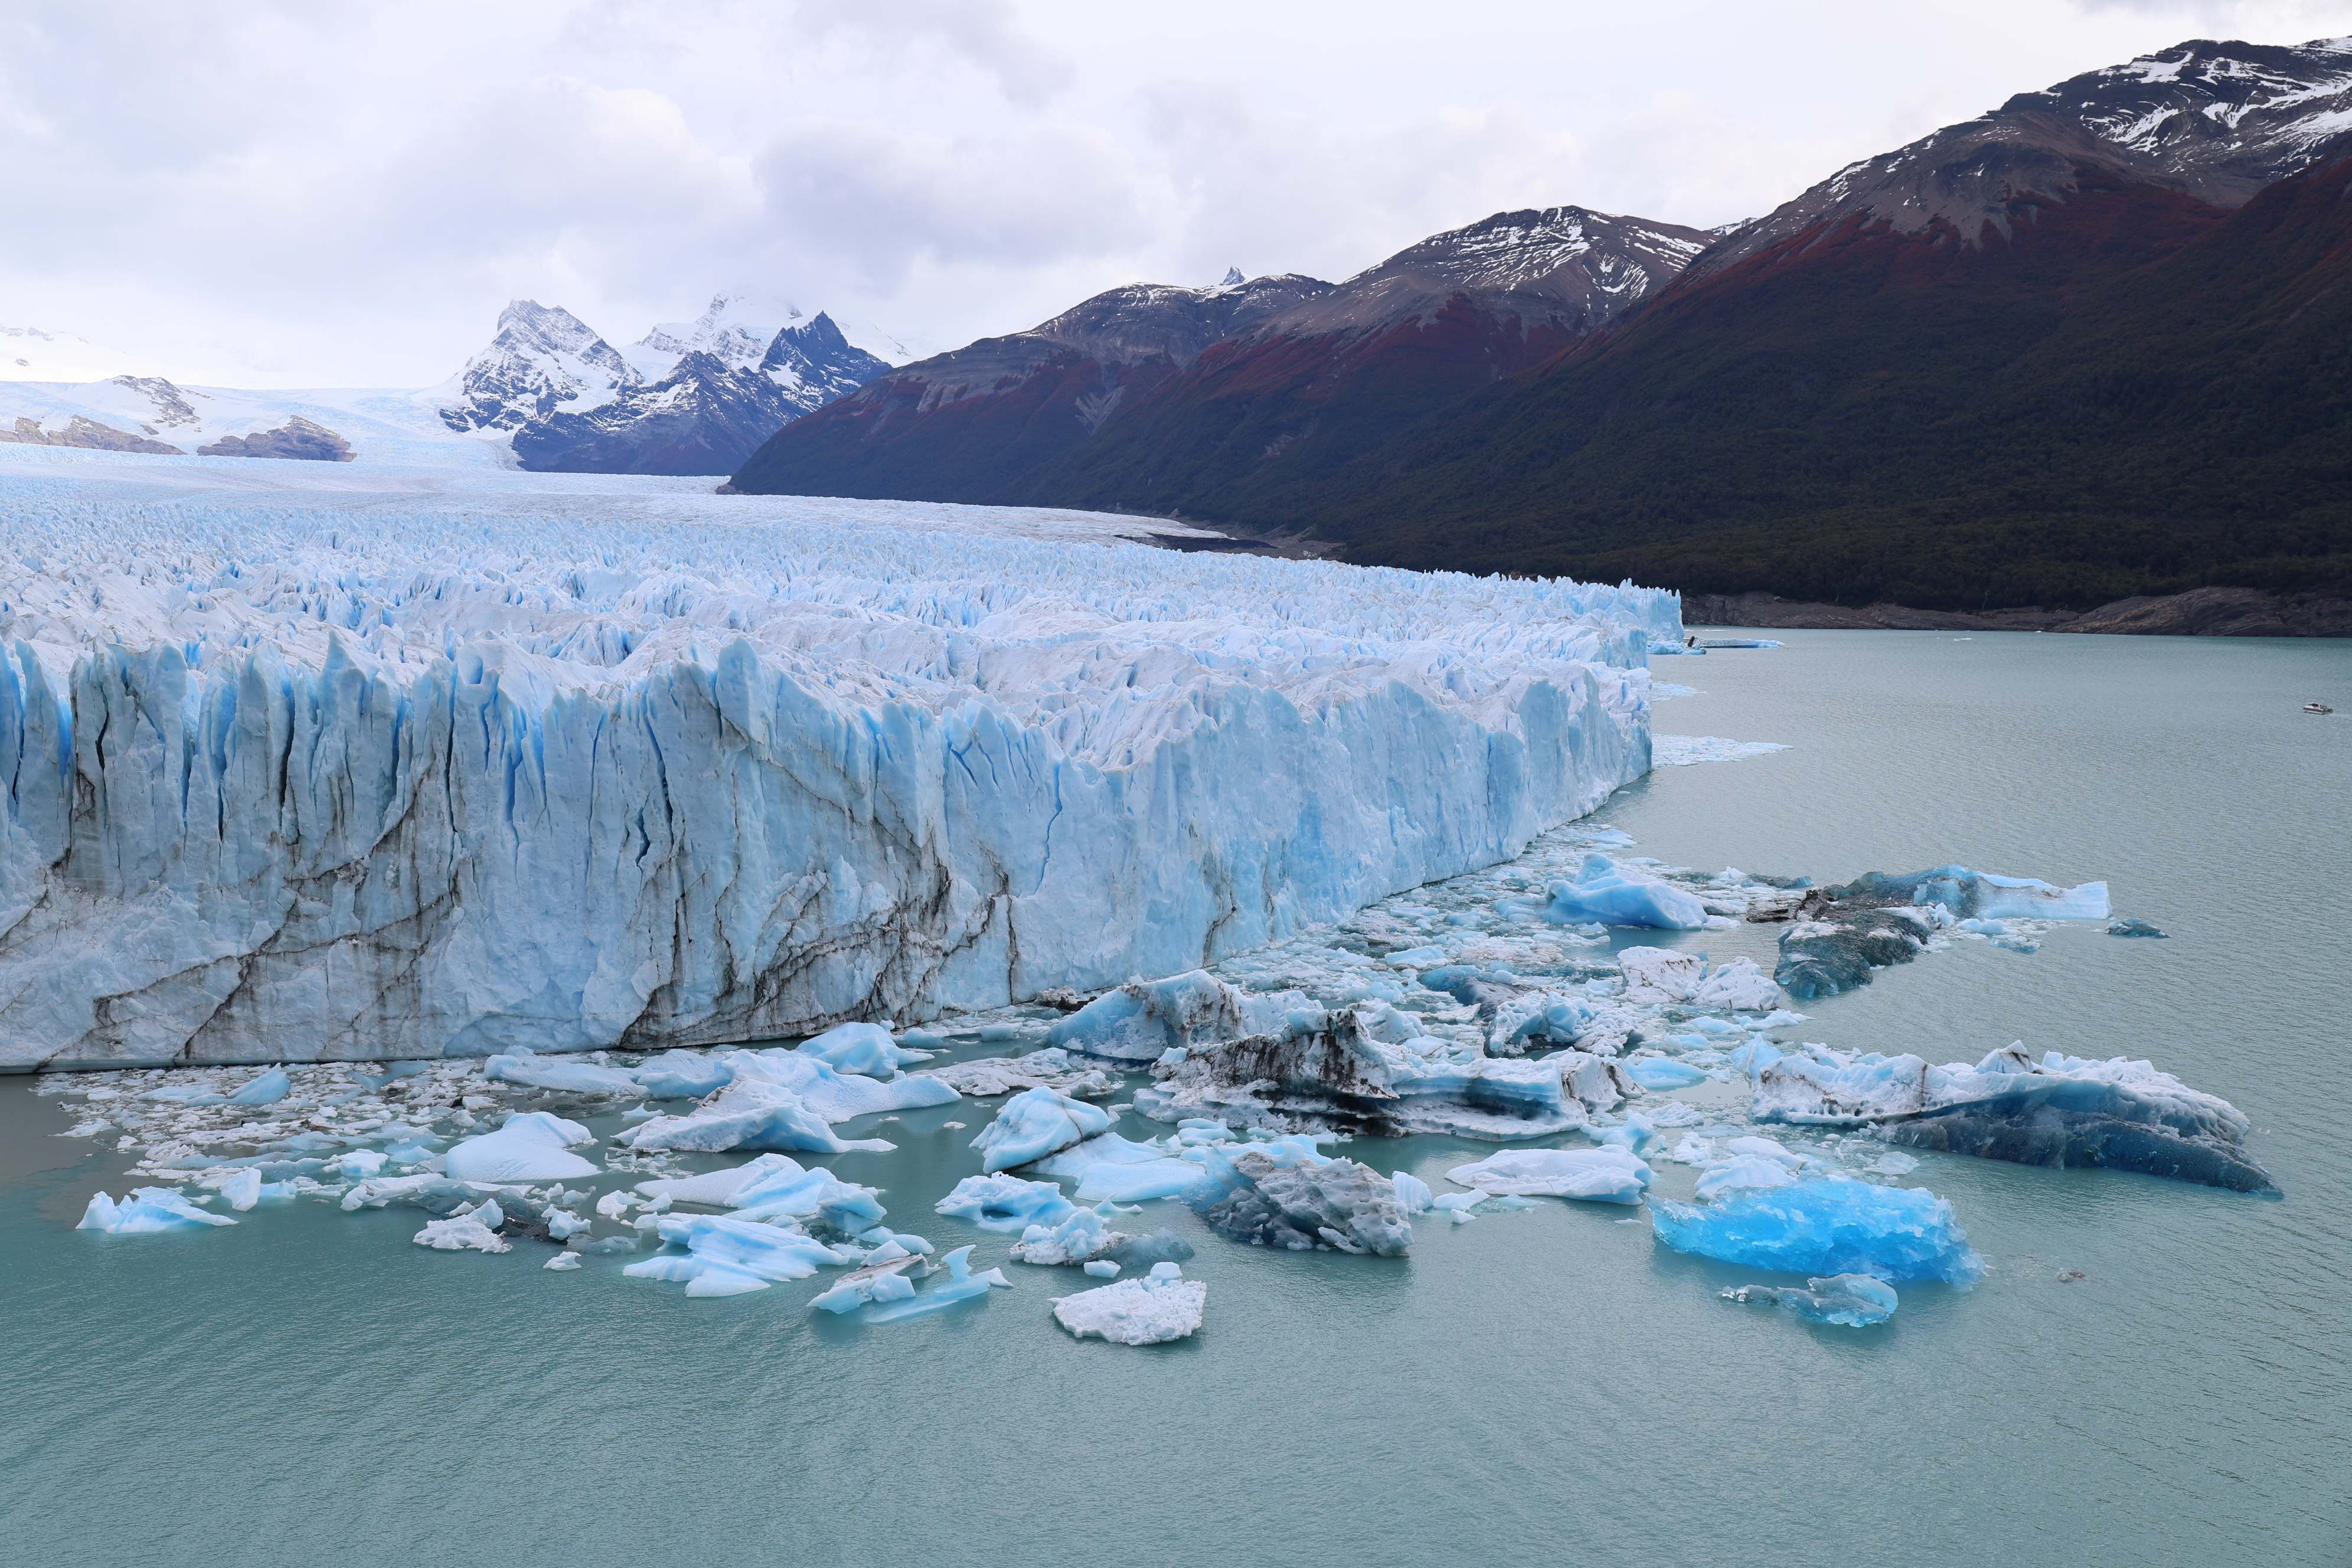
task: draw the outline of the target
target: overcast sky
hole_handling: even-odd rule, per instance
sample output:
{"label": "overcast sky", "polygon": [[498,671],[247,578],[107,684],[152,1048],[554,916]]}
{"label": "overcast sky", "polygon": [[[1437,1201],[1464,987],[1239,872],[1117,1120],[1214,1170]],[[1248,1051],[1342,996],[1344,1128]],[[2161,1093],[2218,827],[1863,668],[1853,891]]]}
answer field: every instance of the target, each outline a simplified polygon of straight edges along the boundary
{"label": "overcast sky", "polygon": [[2352,0],[1832,0],[1803,5],[1703,1],[1116,5],[1096,0],[402,0],[398,2],[0,0],[0,325],[38,325],[152,356],[159,373],[224,384],[426,385],[457,370],[514,296],[565,305],[616,343],[699,310],[717,288],[747,285],[940,347],[1027,325],[1120,281],[1212,282],[1228,267],[1342,277],[1418,238],[1505,208],[1567,203],[1707,226],[1764,212],[1838,167],[2070,75],[2200,36],[2287,42],[2352,33]]}

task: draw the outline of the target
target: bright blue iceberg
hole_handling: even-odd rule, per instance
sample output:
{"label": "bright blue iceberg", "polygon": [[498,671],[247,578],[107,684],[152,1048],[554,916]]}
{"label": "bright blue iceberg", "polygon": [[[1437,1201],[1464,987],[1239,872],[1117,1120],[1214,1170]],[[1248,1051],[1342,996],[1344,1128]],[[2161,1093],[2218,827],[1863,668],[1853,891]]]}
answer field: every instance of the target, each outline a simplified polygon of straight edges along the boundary
{"label": "bright blue iceberg", "polygon": [[1981,1258],[1971,1248],[1950,1205],[1927,1190],[1874,1185],[1843,1178],[1817,1178],[1768,1190],[1744,1190],[1720,1203],[1700,1205],[1659,1200],[1653,1208],[1654,1231],[1660,1242],[1676,1250],[1760,1268],[1808,1275],[1862,1273],[1889,1280],[1937,1279],[1962,1287],[1973,1284],[1985,1270]]}
{"label": "bright blue iceberg", "polygon": [[1707,919],[1702,901],[1695,895],[1596,853],[1589,854],[1574,879],[1555,882],[1549,888],[1549,900],[1544,910],[1547,919],[1564,923],[1597,921],[1607,925],[1700,930]]}
{"label": "bright blue iceberg", "polygon": [[972,1147],[982,1152],[984,1172],[994,1173],[1026,1164],[1108,1131],[1111,1117],[1101,1108],[1066,1097],[1041,1085],[1010,1098],[994,1119],[972,1142]]}

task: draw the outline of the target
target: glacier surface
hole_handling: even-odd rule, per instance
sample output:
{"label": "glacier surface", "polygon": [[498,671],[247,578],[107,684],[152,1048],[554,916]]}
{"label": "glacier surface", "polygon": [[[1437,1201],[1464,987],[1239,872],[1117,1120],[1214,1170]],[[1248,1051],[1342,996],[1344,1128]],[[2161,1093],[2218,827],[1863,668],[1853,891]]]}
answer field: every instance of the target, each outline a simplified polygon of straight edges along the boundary
{"label": "glacier surface", "polygon": [[1647,650],[1680,636],[1671,594],[1146,549],[1117,537],[1132,520],[703,494],[675,482],[224,459],[204,468],[132,455],[13,447],[0,456],[0,1068],[443,1057],[687,1046],[807,1034],[846,1020],[906,1019],[1186,971],[1282,939],[1408,888],[1506,860],[1650,766]]}

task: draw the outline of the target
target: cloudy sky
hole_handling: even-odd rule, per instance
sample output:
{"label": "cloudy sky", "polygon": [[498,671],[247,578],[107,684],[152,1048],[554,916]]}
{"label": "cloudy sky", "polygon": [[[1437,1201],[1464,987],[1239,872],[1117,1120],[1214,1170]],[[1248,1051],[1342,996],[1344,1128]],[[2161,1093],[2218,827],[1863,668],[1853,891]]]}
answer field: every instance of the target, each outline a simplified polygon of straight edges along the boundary
{"label": "cloudy sky", "polygon": [[2352,0],[1827,0],[1800,6],[1744,0],[1495,0],[1484,5],[1309,3],[1105,5],[1099,0],[408,0],[390,3],[6,0],[0,4],[0,325],[36,325],[134,351],[180,378],[248,384],[429,384],[458,368],[511,297],[564,304],[616,342],[698,312],[717,288],[750,286],[939,348],[1026,325],[1119,281],[1212,282],[1227,267],[1342,277],[1422,237],[1507,207],[1569,203],[1708,226],[1765,211],[1839,166],[2066,76],[2199,36],[2286,42],[2352,33]]}

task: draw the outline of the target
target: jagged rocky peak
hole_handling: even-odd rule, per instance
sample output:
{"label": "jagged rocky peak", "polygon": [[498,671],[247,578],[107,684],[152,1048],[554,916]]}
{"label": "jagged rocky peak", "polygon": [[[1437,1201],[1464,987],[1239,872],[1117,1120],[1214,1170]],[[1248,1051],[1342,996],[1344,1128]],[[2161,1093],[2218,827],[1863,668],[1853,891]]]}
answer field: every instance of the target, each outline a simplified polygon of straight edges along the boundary
{"label": "jagged rocky peak", "polygon": [[2238,205],[2263,185],[2352,149],[2352,36],[2288,47],[2199,39],[2011,99],[1997,113],[2003,116],[2038,112],[2071,120],[2104,141],[2129,149],[2186,182],[2193,194],[2221,205]]}
{"label": "jagged rocky peak", "polygon": [[524,300],[510,302],[501,312],[493,342],[460,372],[452,399],[441,407],[443,421],[455,430],[514,429],[564,408],[573,412],[601,405],[642,380],[636,369],[593,330],[563,309]]}
{"label": "jagged rocky peak", "polygon": [[1673,280],[1712,242],[1708,232],[1649,219],[1598,213],[1578,205],[1498,213],[1474,224],[1423,239],[1339,285],[1327,296],[1269,323],[1269,330],[1313,332],[1370,328],[1433,315],[1459,296],[1502,316],[1588,331]]}
{"label": "jagged rocky peak", "polygon": [[732,366],[755,366],[761,363],[779,332],[803,320],[802,311],[791,301],[770,299],[749,288],[736,288],[715,294],[708,309],[693,321],[655,325],[629,352],[631,361],[649,381],[667,374],[687,353],[706,353]]}
{"label": "jagged rocky peak", "polygon": [[2158,186],[2221,207],[2236,206],[2278,178],[2352,150],[2352,37],[2294,47],[2197,40],[2011,99],[1997,110],[1937,131],[1896,150],[1853,163],[1766,216],[1737,229],[1695,265],[1695,273],[1715,272],[1816,225],[1857,215],[1907,234],[1947,224],[1969,244],[1980,243],[1988,227],[2006,234],[2023,206],[2066,202],[2087,184]]}
{"label": "jagged rocky peak", "polygon": [[1247,280],[1241,269],[1236,267],[1229,267],[1218,287],[1222,289],[1229,289],[1244,284]]}

